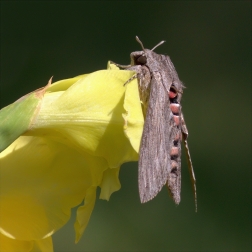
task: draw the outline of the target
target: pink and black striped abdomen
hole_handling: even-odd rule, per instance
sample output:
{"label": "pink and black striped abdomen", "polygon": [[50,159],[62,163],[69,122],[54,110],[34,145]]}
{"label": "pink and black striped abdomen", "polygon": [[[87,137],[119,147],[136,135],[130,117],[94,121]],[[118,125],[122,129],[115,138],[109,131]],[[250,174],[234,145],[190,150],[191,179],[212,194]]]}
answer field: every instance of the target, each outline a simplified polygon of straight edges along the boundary
{"label": "pink and black striped abdomen", "polygon": [[172,119],[169,126],[170,128],[170,171],[168,177],[167,185],[172,198],[173,198],[176,204],[179,204],[180,200],[181,182],[181,142],[182,138],[181,125],[181,108],[178,97],[178,93],[174,87],[173,85],[172,85],[169,91],[170,110],[172,115]]}

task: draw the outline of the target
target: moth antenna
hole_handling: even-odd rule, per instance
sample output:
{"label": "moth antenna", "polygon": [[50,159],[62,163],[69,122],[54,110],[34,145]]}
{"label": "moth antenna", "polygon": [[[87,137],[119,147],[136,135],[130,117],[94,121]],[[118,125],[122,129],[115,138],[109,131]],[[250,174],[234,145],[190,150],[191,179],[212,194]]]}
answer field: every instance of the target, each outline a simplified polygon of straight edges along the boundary
{"label": "moth antenna", "polygon": [[155,46],[150,50],[153,51],[159,46],[162,45],[165,41],[164,40],[160,42]]}
{"label": "moth antenna", "polygon": [[189,170],[191,177],[192,184],[193,188],[194,197],[195,205],[195,212],[197,212],[197,201],[196,184],[196,180],[193,168],[192,161],[190,155],[189,149],[187,141],[187,134],[183,133],[182,136],[183,134],[184,147],[185,145],[187,159]]}
{"label": "moth antenna", "polygon": [[[165,41],[164,40],[160,42],[155,46],[150,50],[153,51],[159,46],[162,45]],[[143,45],[143,44],[138,37],[137,35],[136,38],[137,41],[141,46],[143,50],[144,52],[145,50],[145,49]]]}
{"label": "moth antenna", "polygon": [[136,38],[137,41],[141,46],[143,50],[144,52],[145,50],[145,49],[143,45],[143,44],[138,37],[137,35]]}

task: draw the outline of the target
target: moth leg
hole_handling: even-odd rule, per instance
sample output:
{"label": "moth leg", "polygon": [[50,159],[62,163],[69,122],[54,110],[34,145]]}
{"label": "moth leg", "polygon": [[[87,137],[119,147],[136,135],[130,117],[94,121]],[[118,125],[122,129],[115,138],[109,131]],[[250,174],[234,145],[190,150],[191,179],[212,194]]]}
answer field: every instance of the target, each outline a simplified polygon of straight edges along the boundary
{"label": "moth leg", "polygon": [[139,94],[142,105],[142,106],[144,117],[145,118],[148,105],[148,104],[150,93],[151,74],[148,68],[149,67],[138,65],[134,65],[136,66],[132,66],[126,70],[136,71],[135,72],[137,73],[131,77],[124,85],[125,85],[131,81],[132,80],[136,78],[138,79]]}
{"label": "moth leg", "polygon": [[137,78],[138,78],[138,74],[137,73],[135,74],[124,83],[123,86],[125,86],[133,80]]}
{"label": "moth leg", "polygon": [[187,160],[192,183],[194,195],[195,205],[195,212],[197,212],[197,201],[196,184],[196,178],[194,172],[194,171],[190,154],[187,140],[188,134],[188,130],[187,130],[183,115],[181,112],[181,121],[182,127],[181,127],[183,139],[184,144],[186,152]]}

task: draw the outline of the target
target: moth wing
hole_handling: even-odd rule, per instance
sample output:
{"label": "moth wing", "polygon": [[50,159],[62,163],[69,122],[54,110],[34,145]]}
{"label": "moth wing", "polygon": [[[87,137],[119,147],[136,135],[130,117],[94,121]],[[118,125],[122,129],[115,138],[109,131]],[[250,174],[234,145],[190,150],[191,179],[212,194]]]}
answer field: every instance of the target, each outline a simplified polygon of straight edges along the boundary
{"label": "moth wing", "polygon": [[139,173],[138,180],[140,199],[142,203],[146,202],[154,198],[166,183],[171,169],[170,150],[171,149],[170,142],[171,133],[170,129],[170,125],[173,121],[172,114],[169,107],[170,103],[168,94],[162,83],[162,78],[160,72],[152,72],[152,77],[150,89],[150,94],[146,117],[142,137],[140,149],[139,166],[138,171]]}

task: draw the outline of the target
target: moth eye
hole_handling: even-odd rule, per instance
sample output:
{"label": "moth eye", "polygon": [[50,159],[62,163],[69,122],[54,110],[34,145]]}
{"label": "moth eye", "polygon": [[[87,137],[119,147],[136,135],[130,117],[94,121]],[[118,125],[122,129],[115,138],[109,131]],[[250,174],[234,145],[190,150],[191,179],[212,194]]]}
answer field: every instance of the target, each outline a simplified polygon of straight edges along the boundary
{"label": "moth eye", "polygon": [[147,63],[147,59],[146,56],[141,55],[141,56],[136,59],[136,64],[139,65],[145,65]]}

